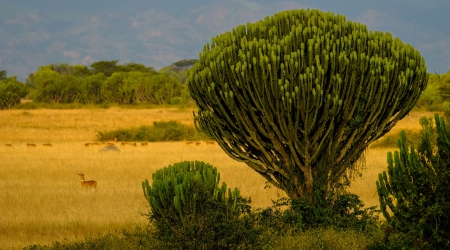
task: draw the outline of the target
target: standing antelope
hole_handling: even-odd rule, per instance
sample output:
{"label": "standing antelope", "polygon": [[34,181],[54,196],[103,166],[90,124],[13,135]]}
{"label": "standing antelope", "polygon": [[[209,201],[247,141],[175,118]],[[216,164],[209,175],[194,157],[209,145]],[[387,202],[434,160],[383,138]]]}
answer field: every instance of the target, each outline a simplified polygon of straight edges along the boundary
{"label": "standing antelope", "polygon": [[81,184],[83,188],[96,188],[97,184],[98,183],[94,180],[90,180],[86,181],[84,177],[84,174],[80,173],[81,174],[77,174],[81,176]]}

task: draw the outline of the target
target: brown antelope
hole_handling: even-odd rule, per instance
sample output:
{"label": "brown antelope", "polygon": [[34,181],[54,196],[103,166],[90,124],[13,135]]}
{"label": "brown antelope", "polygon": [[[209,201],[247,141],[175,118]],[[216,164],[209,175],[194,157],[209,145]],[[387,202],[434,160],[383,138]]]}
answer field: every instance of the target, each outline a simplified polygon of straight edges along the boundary
{"label": "brown antelope", "polygon": [[141,146],[148,146],[148,142],[143,142],[142,141]]}
{"label": "brown antelope", "polygon": [[215,145],[215,142],[213,141],[206,141],[206,145]]}
{"label": "brown antelope", "polygon": [[12,147],[12,144],[5,144],[5,147]]}
{"label": "brown antelope", "polygon": [[202,142],[201,141],[199,142],[194,143],[198,146],[200,146]]}
{"label": "brown antelope", "polygon": [[36,147],[36,144],[28,143],[27,144],[26,143],[27,147]]}
{"label": "brown antelope", "polygon": [[52,147],[52,144],[48,143],[44,143],[46,144],[43,144],[43,146],[48,147]]}
{"label": "brown antelope", "polygon": [[93,143],[86,143],[84,144],[87,148],[88,147]]}
{"label": "brown antelope", "polygon": [[81,184],[83,188],[96,188],[97,184],[98,183],[94,180],[90,180],[86,181],[84,176],[85,175],[81,173],[77,174],[81,176]]}
{"label": "brown antelope", "polygon": [[187,145],[191,145],[195,142],[191,141],[186,141],[185,144]]}

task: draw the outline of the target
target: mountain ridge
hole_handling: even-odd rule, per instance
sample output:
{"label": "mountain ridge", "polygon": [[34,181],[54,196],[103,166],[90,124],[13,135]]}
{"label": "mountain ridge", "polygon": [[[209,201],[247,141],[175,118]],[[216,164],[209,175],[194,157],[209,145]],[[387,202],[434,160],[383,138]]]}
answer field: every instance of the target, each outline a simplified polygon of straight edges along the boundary
{"label": "mountain ridge", "polygon": [[[445,20],[445,9],[450,9],[450,4],[443,0],[424,1],[384,0],[378,1],[379,5],[366,1],[353,2],[348,0],[343,0],[340,5],[330,0],[318,2],[312,0],[298,1],[247,1],[241,0],[217,1],[194,0],[189,2],[179,1],[145,1],[141,0],[126,4],[118,0],[89,2],[85,0],[74,2],[56,2],[48,0],[23,4],[16,2],[4,3],[0,14],[0,70],[7,70],[9,75],[17,75],[19,80],[24,81],[28,74],[36,71],[38,66],[62,62],[88,65],[93,62],[103,60],[118,60],[122,63],[132,62],[141,63],[158,69],[182,59],[197,58],[203,47],[213,37],[230,30],[237,25],[255,22],[282,10],[304,8],[315,8],[345,15],[350,20],[366,24],[370,30],[388,31],[399,38],[405,43],[409,43],[419,50],[425,58],[430,72],[444,73],[450,69],[450,26],[436,24]],[[424,15],[418,22],[412,17]],[[382,3],[392,3],[385,7]],[[434,13],[438,14],[432,19]]]}

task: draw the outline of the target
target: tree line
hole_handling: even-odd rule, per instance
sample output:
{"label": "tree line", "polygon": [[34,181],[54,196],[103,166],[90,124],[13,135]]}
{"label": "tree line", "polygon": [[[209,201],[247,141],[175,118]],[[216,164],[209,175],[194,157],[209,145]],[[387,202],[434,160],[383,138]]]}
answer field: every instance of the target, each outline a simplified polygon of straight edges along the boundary
{"label": "tree line", "polygon": [[123,105],[145,103],[158,105],[165,104],[185,104],[191,100],[187,86],[183,84],[187,77],[187,70],[198,60],[193,59],[178,61],[157,71],[152,67],[148,67],[142,64],[134,63],[118,64],[119,60],[93,62],[90,66],[80,65],[70,65],[66,63],[52,64],[39,67],[37,71],[29,75],[26,79],[26,83],[19,82],[15,77],[6,77],[7,71],[0,71],[0,109],[9,109],[20,103],[20,99],[27,96],[35,102],[40,102],[54,104],[64,103],[99,104],[114,104]]}

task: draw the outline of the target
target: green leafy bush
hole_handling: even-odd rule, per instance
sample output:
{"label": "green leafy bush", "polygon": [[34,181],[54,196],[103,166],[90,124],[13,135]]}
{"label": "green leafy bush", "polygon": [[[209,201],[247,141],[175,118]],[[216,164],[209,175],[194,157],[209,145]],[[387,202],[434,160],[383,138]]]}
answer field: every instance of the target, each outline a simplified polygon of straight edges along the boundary
{"label": "green leafy bush", "polygon": [[386,244],[401,242],[402,245],[418,249],[450,249],[450,138],[445,127],[444,119],[436,114],[435,119],[437,135],[436,142],[431,141],[432,130],[428,126],[423,135],[422,142],[416,151],[413,145],[409,148],[404,130],[398,142],[399,151],[388,152],[388,172],[384,171],[378,175],[377,188],[380,201],[380,208],[394,234],[386,238]]}
{"label": "green leafy bush", "polygon": [[194,126],[189,126],[182,123],[178,121],[170,120],[172,121],[166,121],[154,122],[152,126],[141,126],[137,128],[124,129],[120,129],[109,131],[103,132],[99,132],[97,136],[99,140],[103,141],[108,140],[112,138],[117,138],[118,141],[147,141],[151,142],[162,141],[171,141],[194,140],[208,139],[209,137],[202,133],[196,131]]}
{"label": "green leafy bush", "polygon": [[[260,211],[260,222],[267,228],[272,228],[276,232],[283,234],[291,230],[298,231],[303,231],[316,228],[331,227],[345,229],[350,229],[365,232],[376,229],[378,217],[375,207],[363,208],[364,204],[357,195],[346,192],[330,192],[326,197],[324,188],[317,186],[315,188],[315,201],[313,204],[301,199],[295,199],[291,200],[284,198],[274,202],[272,207]],[[281,209],[285,205],[287,209]]]}
{"label": "green leafy bush", "polygon": [[155,172],[152,177],[153,181],[151,187],[147,179],[142,184],[145,197],[149,203],[151,210],[148,215],[149,221],[155,224],[158,230],[157,234],[161,240],[167,243],[169,247],[183,249],[226,249],[244,245],[256,247],[259,231],[254,227],[255,217],[250,216],[250,200],[241,197],[240,192],[236,187],[233,191],[223,182],[219,187],[220,176],[216,168],[206,163],[197,161],[193,162],[185,161],[166,167]]}

